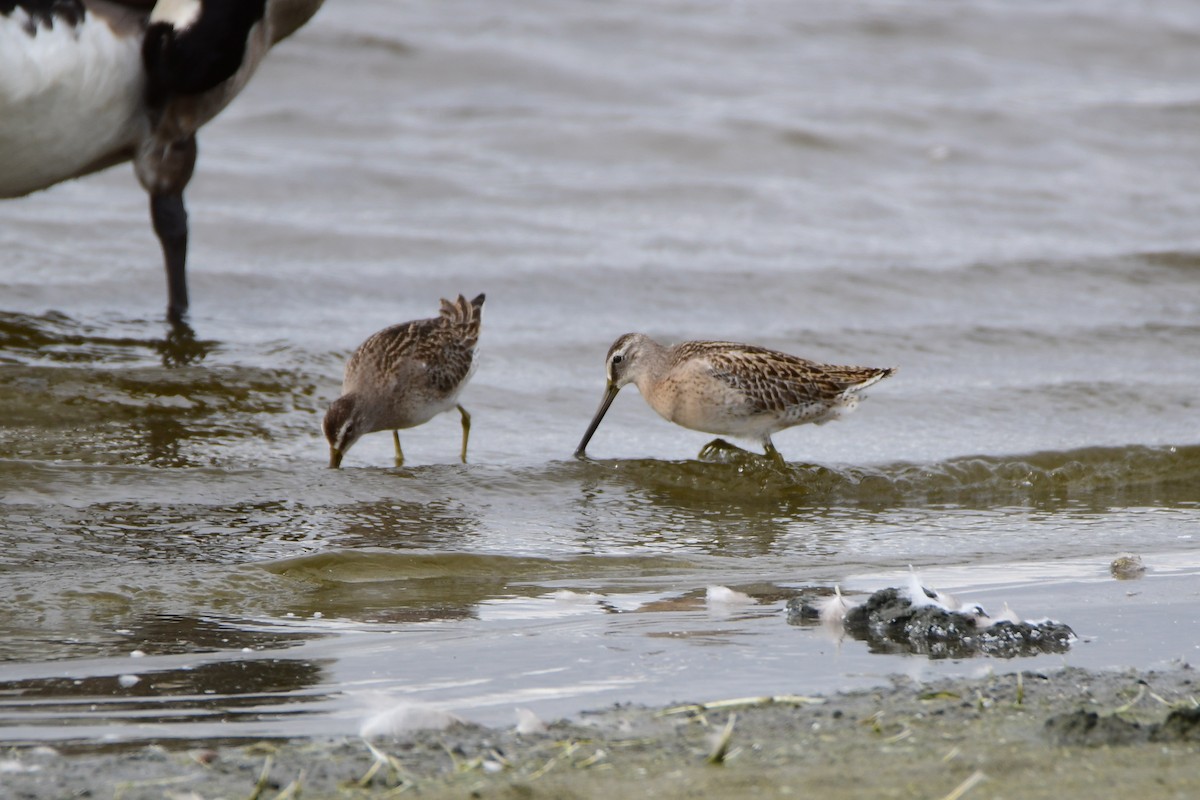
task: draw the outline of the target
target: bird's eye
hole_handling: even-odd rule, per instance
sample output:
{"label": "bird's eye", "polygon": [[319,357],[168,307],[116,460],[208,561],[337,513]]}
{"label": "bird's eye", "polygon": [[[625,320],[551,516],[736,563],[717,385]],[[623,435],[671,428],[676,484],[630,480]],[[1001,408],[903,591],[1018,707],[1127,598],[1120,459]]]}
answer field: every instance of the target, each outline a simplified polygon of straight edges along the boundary
{"label": "bird's eye", "polygon": [[622,363],[624,359],[624,356],[620,354],[617,354],[612,357],[611,362],[614,366],[615,365]]}

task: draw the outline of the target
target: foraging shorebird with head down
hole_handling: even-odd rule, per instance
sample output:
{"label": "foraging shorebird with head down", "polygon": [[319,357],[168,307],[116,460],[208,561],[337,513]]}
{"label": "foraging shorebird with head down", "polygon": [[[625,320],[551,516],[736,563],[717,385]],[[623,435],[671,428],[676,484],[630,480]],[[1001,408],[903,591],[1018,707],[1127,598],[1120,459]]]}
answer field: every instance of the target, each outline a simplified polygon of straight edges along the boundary
{"label": "foraging shorebird with head down", "polygon": [[342,393],[329,407],[322,426],[330,447],[330,468],[339,468],[345,454],[361,436],[375,431],[392,430],[397,467],[405,462],[397,430],[419,426],[439,414],[456,408],[461,413],[462,431],[461,461],[465,464],[471,416],[456,400],[474,371],[485,295],[481,294],[469,302],[461,295],[453,302],[443,299],[438,317],[397,324],[373,334],[358,347],[346,364]]}
{"label": "foraging shorebird with head down", "polygon": [[187,311],[186,263],[188,231],[183,193],[192,175],[197,152],[196,133],[242,90],[270,47],[300,28],[321,6],[320,0],[0,0],[0,198],[15,198],[130,160],[149,198],[153,227],[162,247],[168,283],[168,318],[178,323]]}
{"label": "foraging shorebird with head down", "polygon": [[693,430],[760,441],[767,455],[781,466],[785,462],[770,440],[773,433],[800,424],[829,422],[854,409],[860,400],[858,392],[892,374],[894,369],[827,365],[757,346],[721,341],[688,341],[667,348],[642,333],[630,333],[617,338],[606,356],[607,380],[605,395],[574,455],[581,456],[620,388],[633,382],[648,404],[665,419]]}

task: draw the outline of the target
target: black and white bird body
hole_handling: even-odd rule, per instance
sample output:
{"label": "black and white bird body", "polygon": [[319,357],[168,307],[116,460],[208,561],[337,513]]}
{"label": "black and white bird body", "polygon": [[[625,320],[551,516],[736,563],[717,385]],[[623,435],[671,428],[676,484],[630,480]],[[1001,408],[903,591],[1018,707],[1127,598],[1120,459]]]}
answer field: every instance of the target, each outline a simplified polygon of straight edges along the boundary
{"label": "black and white bird body", "polygon": [[320,0],[0,0],[0,198],[16,198],[129,160],[149,196],[152,221],[163,250],[168,282],[168,317],[178,322],[187,311],[186,259],[188,230],[183,195],[196,161],[196,132],[216,115],[243,89],[270,47],[302,26],[321,6]]}

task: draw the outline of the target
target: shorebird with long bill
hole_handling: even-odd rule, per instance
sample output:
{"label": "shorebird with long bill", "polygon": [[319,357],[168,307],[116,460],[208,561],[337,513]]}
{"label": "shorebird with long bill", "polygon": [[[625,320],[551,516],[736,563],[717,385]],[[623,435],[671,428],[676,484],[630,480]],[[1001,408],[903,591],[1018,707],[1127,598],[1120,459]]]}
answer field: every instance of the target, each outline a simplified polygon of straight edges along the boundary
{"label": "shorebird with long bill", "polygon": [[760,441],[767,456],[780,465],[786,463],[771,441],[771,434],[802,423],[822,424],[838,418],[858,406],[859,392],[893,373],[895,369],[828,365],[753,345],[721,341],[690,341],[667,347],[640,333],[628,333],[615,340],[606,357],[607,382],[603,399],[574,455],[582,455],[618,391],[633,382],[647,403],[665,419],[692,430]]}

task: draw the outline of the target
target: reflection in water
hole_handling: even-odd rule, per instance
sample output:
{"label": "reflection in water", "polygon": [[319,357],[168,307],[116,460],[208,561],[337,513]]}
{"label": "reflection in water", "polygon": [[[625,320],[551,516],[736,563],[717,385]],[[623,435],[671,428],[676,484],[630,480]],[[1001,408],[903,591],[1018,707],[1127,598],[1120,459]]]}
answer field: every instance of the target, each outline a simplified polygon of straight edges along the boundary
{"label": "reflection in water", "polygon": [[407,549],[434,547],[450,544],[455,549],[467,548],[472,537],[482,526],[479,514],[469,512],[466,506],[449,496],[421,502],[400,500],[377,501],[340,506],[329,522],[328,536],[342,547],[393,547]]}
{"label": "reflection in water", "polygon": [[171,325],[162,339],[145,337],[145,322],[121,323],[133,329],[126,338],[111,333],[119,324],[92,326],[55,313],[36,316],[0,312],[0,364],[6,364],[6,380],[0,383],[0,409],[8,424],[0,432],[0,449],[9,435],[26,458],[179,467],[212,463],[212,455],[203,450],[224,450],[241,439],[269,440],[285,432],[314,429],[316,378],[294,371],[213,364],[208,357],[220,347],[216,341],[200,340],[185,322]]}
{"label": "reflection in water", "polygon": [[193,365],[203,361],[219,344],[214,341],[206,341],[197,339],[191,326],[182,321],[171,321],[169,331],[163,340],[151,340],[155,350],[160,354],[163,366],[169,368]]}
{"label": "reflection in water", "polygon": [[671,550],[681,547],[721,555],[757,555],[769,552],[779,536],[785,532],[788,522],[777,498],[763,498],[742,489],[731,489],[727,469],[694,461],[674,462],[639,460],[635,461],[581,463],[577,468],[581,491],[575,501],[576,528],[582,539],[597,552],[605,552],[618,542],[613,533],[621,533],[620,540],[630,540]]}
{"label": "reflection in water", "polygon": [[848,534],[863,539],[863,530],[894,525],[906,508],[985,509],[1028,508],[1043,512],[1098,512],[1114,507],[1200,502],[1200,445],[1180,447],[1088,448],[1074,451],[1033,453],[1022,457],[969,457],[928,464],[898,463],[873,466],[828,466],[793,463],[782,471],[753,453],[745,457],[730,455],[718,463],[695,461],[619,460],[578,462],[574,469],[580,488],[575,500],[575,530],[595,552],[636,543],[673,551],[682,548],[724,556],[751,556],[783,551],[802,556],[829,557],[841,552]]}
{"label": "reflection in water", "polygon": [[588,494],[598,496],[599,487],[614,483],[635,488],[649,496],[682,507],[775,511],[795,517],[836,506],[851,506],[878,511],[920,505],[952,505],[978,509],[1025,506],[1054,511],[1074,503],[1125,505],[1193,502],[1199,499],[1196,488],[1200,483],[1200,444],[1175,447],[1130,446],[1042,452],[1021,456],[976,456],[924,464],[901,462],[870,467],[792,463],[785,471],[763,463],[760,457],[734,458],[724,462],[629,460],[580,462],[581,482]]}
{"label": "reflection in water", "polygon": [[[218,342],[197,339],[194,331],[185,321],[171,324],[163,339],[142,338],[138,335],[113,336],[113,324],[92,325],[53,311],[38,316],[0,311],[0,363],[21,364],[47,361],[63,364],[97,364],[131,363],[142,360],[148,352],[156,353],[164,367],[177,367],[199,363],[218,347]],[[134,331],[142,331],[150,323],[134,322]]]}
{"label": "reflection in water", "polygon": [[[278,715],[288,719],[304,712],[304,703],[321,699],[310,691],[323,682],[328,664],[301,660],[253,659],[214,661],[190,667],[113,675],[31,678],[0,682],[0,729],[20,726],[26,728],[42,725],[53,728],[58,738],[97,741],[98,728],[107,740],[123,738],[122,731],[111,726],[129,726],[131,736],[144,740],[173,739],[180,735],[165,726],[240,723],[266,720]],[[71,728],[80,730],[72,736]]]}
{"label": "reflection in water", "polygon": [[[32,610],[42,624],[34,625],[11,619],[0,625],[4,643],[0,650],[0,663],[11,664],[29,660],[32,652],[41,662],[66,662],[73,659],[123,658],[136,651],[151,656],[197,653],[276,650],[294,647],[314,638],[316,634],[244,621],[237,618],[215,619],[168,613],[139,613],[131,598],[93,592],[73,597],[69,591],[60,593],[60,602],[72,604],[70,619],[58,619],[58,610],[42,608],[39,603]],[[151,587],[149,595],[158,591]]]}
{"label": "reflection in water", "polygon": [[540,560],[454,554],[413,553],[361,548],[353,550],[328,551],[262,565],[271,573],[309,584],[308,607],[321,609],[324,616],[370,622],[401,623],[467,619],[476,616],[476,606],[485,601],[507,595],[535,595],[543,589],[535,583],[553,569],[552,563]]}
{"label": "reflection in water", "polygon": [[211,652],[246,649],[273,650],[291,647],[313,638],[314,634],[260,626],[248,627],[241,620],[220,620],[171,614],[156,614],[125,622],[118,633],[134,648],[148,655],[158,655]]}
{"label": "reflection in water", "polygon": [[134,449],[144,453],[144,462],[157,467],[182,467],[192,465],[181,447],[181,442],[189,437],[189,432],[176,416],[168,412],[150,410],[132,430]]}
{"label": "reflection in water", "polygon": [[[119,676],[109,675],[78,678],[58,677],[37,678],[0,682],[0,696],[15,697],[28,701],[53,697],[61,708],[72,706],[83,700],[109,697],[128,698],[131,702],[118,707],[123,711],[160,708],[164,715],[178,716],[186,709],[202,708],[213,714],[234,714],[231,708],[254,708],[261,705],[276,705],[296,700],[286,695],[313,687],[322,681],[322,665],[298,660],[272,658],[214,662],[182,669],[139,673],[133,661],[127,674],[139,679],[121,681]],[[168,711],[162,703],[137,705],[135,698],[173,698]],[[55,706],[42,704],[42,711],[52,710]],[[96,724],[98,720],[89,716],[87,724]],[[4,703],[0,701],[0,715],[4,714]]]}
{"label": "reflection in water", "polygon": [[[125,724],[132,728],[130,735],[145,739],[147,725],[243,722],[303,712],[303,703],[314,701],[313,690],[326,680],[327,664],[318,661],[265,655],[313,640],[320,635],[231,619],[219,620],[182,615],[153,614],[122,621],[123,627],[111,631],[112,641],[104,651],[123,650],[124,657],[105,662],[79,659],[78,646],[63,642],[72,658],[20,667],[23,677],[0,681],[0,728],[52,725],[63,738],[94,738],[96,727]],[[178,655],[195,655],[201,663],[179,664]],[[125,734],[109,729],[106,738],[123,738]],[[104,674],[94,674],[99,663]],[[162,729],[157,735],[173,736]],[[70,728],[82,731],[73,737]]]}
{"label": "reflection in water", "polygon": [[57,312],[51,312],[38,316],[0,311],[0,361],[11,364],[27,363],[28,359],[48,359],[68,361],[80,360],[79,349],[88,342],[87,337],[77,332],[78,325],[69,317]]}

